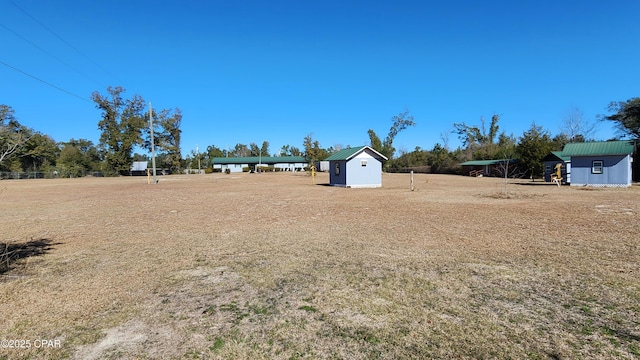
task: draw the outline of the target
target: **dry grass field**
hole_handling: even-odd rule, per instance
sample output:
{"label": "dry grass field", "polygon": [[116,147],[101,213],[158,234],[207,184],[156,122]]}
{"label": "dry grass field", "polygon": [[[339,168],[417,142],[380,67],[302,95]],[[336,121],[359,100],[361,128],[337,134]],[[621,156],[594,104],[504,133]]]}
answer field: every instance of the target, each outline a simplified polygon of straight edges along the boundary
{"label": "dry grass field", "polygon": [[415,191],[409,190],[409,174],[383,174],[383,189],[349,189],[326,186],[328,174],[320,174],[312,186],[311,177],[301,173],[266,173],[262,174],[219,174],[161,177],[158,185],[148,185],[146,177],[0,181],[0,251],[4,250],[0,271],[0,359],[40,358],[99,359],[377,359],[423,358],[495,359],[632,359],[640,356],[640,185],[625,189],[584,189],[514,180],[505,188],[502,179],[436,175],[415,175]]}

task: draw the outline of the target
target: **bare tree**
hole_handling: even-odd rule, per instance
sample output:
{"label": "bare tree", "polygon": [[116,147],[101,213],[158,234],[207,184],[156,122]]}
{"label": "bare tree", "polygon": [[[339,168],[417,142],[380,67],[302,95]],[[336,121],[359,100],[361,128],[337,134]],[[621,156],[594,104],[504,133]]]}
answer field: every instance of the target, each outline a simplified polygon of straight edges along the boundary
{"label": "bare tree", "polygon": [[565,134],[570,142],[578,142],[587,140],[591,138],[596,129],[596,122],[585,121],[583,112],[577,107],[571,107],[567,112],[562,121],[561,132]]}
{"label": "bare tree", "polygon": [[446,132],[446,131],[440,133],[440,138],[443,142],[443,148],[448,151],[449,149],[449,136],[450,132]]}

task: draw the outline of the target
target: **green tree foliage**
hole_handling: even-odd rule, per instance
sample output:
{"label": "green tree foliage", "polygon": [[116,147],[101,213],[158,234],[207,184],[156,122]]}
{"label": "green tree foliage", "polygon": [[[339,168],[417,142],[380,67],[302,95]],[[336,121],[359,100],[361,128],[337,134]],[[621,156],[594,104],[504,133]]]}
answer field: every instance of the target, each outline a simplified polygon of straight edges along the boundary
{"label": "green tree foliage", "polygon": [[465,123],[454,123],[455,132],[456,132],[465,147],[476,144],[481,146],[486,145],[493,144],[498,133],[499,128],[498,123],[500,116],[496,114],[492,116],[488,133],[486,130],[484,117],[481,117],[481,127],[468,125]]}
{"label": "green tree foliage", "polygon": [[250,143],[249,148],[250,156],[262,157],[266,157],[269,156],[269,142],[267,141],[263,141],[262,146],[259,147],[256,143]]}
{"label": "green tree foliage", "polygon": [[207,167],[212,168],[214,163],[213,159],[216,158],[221,157],[225,157],[227,152],[223,150],[214,145],[209,145],[206,149],[203,159]]}
{"label": "green tree foliage", "polygon": [[557,135],[552,138],[553,147],[552,151],[559,151],[563,149],[563,148],[566,144],[571,142],[567,134],[563,132]]}
{"label": "green tree foliage", "polygon": [[408,172],[412,170],[422,172],[424,172],[427,167],[428,152],[418,146],[411,152],[400,150],[399,155],[395,158],[387,161],[385,170],[391,172]]}
{"label": "green tree foliage", "polygon": [[107,87],[108,94],[104,96],[97,92],[92,93],[92,100],[96,103],[96,108],[102,111],[102,118],[98,123],[98,127],[101,132],[100,141],[100,146],[105,153],[105,159],[109,169],[122,174],[129,172],[133,160],[132,155],[135,145],[142,145],[142,131],[147,125],[143,112],[146,103],[138,94],[129,99],[122,98],[126,89],[119,87]]}
{"label": "green tree foliage", "polygon": [[454,123],[454,132],[458,134],[458,136],[469,155],[469,159],[483,160],[492,159],[496,159],[497,155],[500,150],[495,142],[499,129],[498,123],[501,117],[497,114],[494,114],[491,119],[488,132],[487,130],[484,117],[481,117],[481,125],[468,125],[465,123]]}
{"label": "green tree foliage", "polygon": [[516,148],[516,153],[519,160],[519,168],[523,171],[525,176],[528,176],[534,179],[543,175],[544,166],[542,160],[553,148],[554,144],[548,132],[541,127],[533,123],[529,130],[525,131],[519,139],[519,142]]}
{"label": "green tree foliage", "polygon": [[250,151],[247,145],[239,143],[235,145],[234,149],[229,152],[229,157],[243,157],[250,156]]}
{"label": "green tree foliage", "polygon": [[626,101],[612,102],[608,105],[608,111],[614,113],[607,116],[600,116],[604,120],[616,122],[616,126],[624,135],[628,135],[636,139],[640,139],[640,96]]}
{"label": "green tree foliage", "polygon": [[98,150],[90,140],[82,139],[72,139],[67,142],[62,143],[59,157],[57,161],[57,166],[60,172],[60,175],[64,177],[77,177],[82,176],[88,172],[93,171],[98,171],[100,168],[101,158]]}
{"label": "green tree foliage", "polygon": [[249,145],[249,155],[251,156],[255,156],[257,157],[262,155],[261,150],[261,149],[256,143],[252,142]]}
{"label": "green tree foliage", "polygon": [[376,134],[374,130],[370,129],[368,131],[370,142],[371,149],[372,148],[382,154],[383,154],[384,150],[382,144],[382,142],[378,135]]}
{"label": "green tree foliage", "polygon": [[0,169],[15,168],[15,167],[5,163],[5,161],[15,154],[21,151],[22,147],[27,143],[33,134],[31,130],[20,124],[15,117],[15,111],[9,106],[0,104]]}
{"label": "green tree foliage", "polygon": [[393,124],[391,127],[387,136],[384,140],[380,140],[379,136],[371,129],[368,130],[368,134],[370,139],[370,145],[372,148],[388,158],[388,159],[392,159],[396,150],[393,146],[393,143],[397,135],[402,131],[411,126],[415,126],[414,116],[409,115],[409,109],[404,109],[406,110],[392,117]]}
{"label": "green tree foliage", "polygon": [[402,131],[411,126],[415,126],[414,116],[409,115],[409,110],[405,108],[405,111],[398,114],[392,117],[393,123],[392,127],[391,127],[387,136],[384,140],[382,145],[385,152],[383,155],[390,159],[394,156],[395,149],[393,146],[393,142],[398,134]]}
{"label": "green tree foliage", "polygon": [[319,141],[313,139],[313,134],[309,133],[303,140],[303,147],[305,148],[305,152],[304,156],[309,163],[315,163],[318,161],[323,160],[329,156],[329,152],[325,149],[321,148]]}
{"label": "green tree foliage", "polygon": [[261,152],[262,156],[269,156],[270,148],[269,150],[269,145],[270,145],[268,141],[263,141],[261,148]]}
{"label": "green tree foliage", "polygon": [[199,151],[200,150],[196,151],[196,149],[192,149],[189,154],[184,161],[188,169],[197,169],[201,170],[204,166],[206,168],[208,165],[207,153]]}
{"label": "green tree foliage", "polygon": [[83,157],[78,148],[68,145],[63,145],[60,154],[57,164],[61,177],[79,177],[84,175],[85,167],[83,164],[84,160]]}
{"label": "green tree foliage", "polygon": [[437,142],[432,149],[427,151],[417,147],[411,152],[405,152],[396,158],[389,161],[387,170],[391,172],[407,172],[411,171],[437,173],[454,173],[456,168],[456,162],[451,153],[445,148]]}
{"label": "green tree foliage", "polygon": [[20,159],[23,171],[38,171],[47,170],[53,167],[56,163],[60,150],[55,141],[49,136],[38,133],[34,133],[24,145],[20,153]]}
{"label": "green tree foliage", "polygon": [[221,149],[214,145],[209,145],[206,150],[208,157],[212,158],[217,157],[225,157],[226,155],[226,151]]}
{"label": "green tree foliage", "polygon": [[448,151],[440,143],[436,143],[430,152],[428,158],[428,162],[430,165],[430,173],[440,173],[444,172],[453,165],[453,161],[450,156]]}
{"label": "green tree foliage", "polygon": [[279,151],[279,156],[302,156],[302,153],[299,148],[295,147],[296,146],[291,146],[287,144],[288,145],[283,145]]}
{"label": "green tree foliage", "polygon": [[508,135],[504,133],[501,133],[498,138],[496,149],[496,157],[502,159],[509,159],[513,157],[516,152],[517,143],[517,139],[512,135]]}
{"label": "green tree foliage", "polygon": [[[158,166],[163,168],[167,168],[175,173],[179,172],[182,164],[181,149],[181,127],[182,114],[180,109],[176,108],[175,110],[165,109],[153,113],[154,137],[154,147],[157,154]],[[145,133],[144,147],[150,151],[150,132],[148,129]],[[148,119],[148,111],[144,118]]]}

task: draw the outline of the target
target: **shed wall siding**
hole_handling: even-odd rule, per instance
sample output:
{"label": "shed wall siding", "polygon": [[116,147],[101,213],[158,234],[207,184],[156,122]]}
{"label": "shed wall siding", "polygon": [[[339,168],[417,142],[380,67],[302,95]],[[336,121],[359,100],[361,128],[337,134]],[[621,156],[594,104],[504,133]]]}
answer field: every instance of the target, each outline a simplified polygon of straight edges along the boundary
{"label": "shed wall siding", "polygon": [[[608,156],[598,156],[572,157],[571,165],[571,186],[615,187],[623,187],[630,186],[632,181],[631,162],[631,155],[610,155]],[[603,174],[592,174],[592,167],[593,161],[603,160]]]}
{"label": "shed wall siding", "polygon": [[[346,176],[346,185],[352,187],[381,187],[381,175],[382,171],[381,162],[366,152],[362,152],[348,161],[346,165],[347,169]],[[362,166],[362,160],[367,162],[367,166]]]}

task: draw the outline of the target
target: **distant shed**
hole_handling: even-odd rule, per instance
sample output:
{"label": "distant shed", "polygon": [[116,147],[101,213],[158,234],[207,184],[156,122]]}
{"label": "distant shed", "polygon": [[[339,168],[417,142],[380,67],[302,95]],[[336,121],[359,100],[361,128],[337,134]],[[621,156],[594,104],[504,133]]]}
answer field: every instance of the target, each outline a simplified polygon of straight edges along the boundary
{"label": "distant shed", "polygon": [[330,185],[337,186],[359,188],[374,188],[382,186],[382,161],[388,159],[384,156],[369,146],[361,146],[359,147],[349,148],[343,149],[329,156],[325,161],[329,161]]}
{"label": "distant shed", "polygon": [[132,176],[146,176],[147,174],[148,161],[134,161],[132,164],[130,172],[131,177]]}
{"label": "distant shed", "polygon": [[316,164],[316,170],[320,172],[328,172],[330,168],[330,164],[329,161],[318,161]]}

